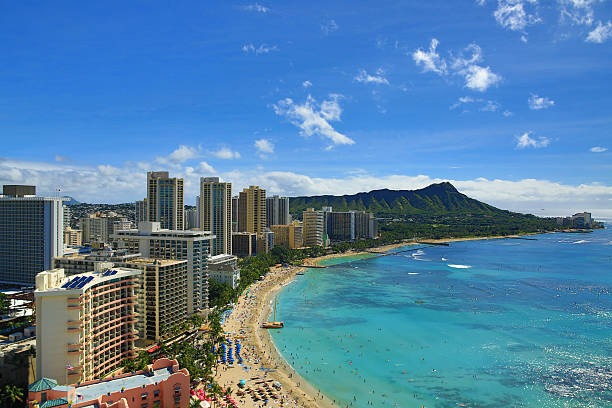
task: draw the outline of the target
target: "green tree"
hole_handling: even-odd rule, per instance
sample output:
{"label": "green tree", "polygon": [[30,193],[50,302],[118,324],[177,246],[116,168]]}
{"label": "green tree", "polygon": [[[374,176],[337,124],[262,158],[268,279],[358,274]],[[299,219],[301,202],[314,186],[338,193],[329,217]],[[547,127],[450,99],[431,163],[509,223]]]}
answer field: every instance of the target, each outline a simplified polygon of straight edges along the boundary
{"label": "green tree", "polygon": [[8,312],[10,304],[10,300],[8,296],[4,293],[0,293],[0,315],[4,315],[9,313]]}
{"label": "green tree", "polygon": [[0,402],[2,402],[1,406],[7,408],[15,408],[19,407],[23,405],[24,390],[21,388],[11,384],[7,384],[1,389]]}

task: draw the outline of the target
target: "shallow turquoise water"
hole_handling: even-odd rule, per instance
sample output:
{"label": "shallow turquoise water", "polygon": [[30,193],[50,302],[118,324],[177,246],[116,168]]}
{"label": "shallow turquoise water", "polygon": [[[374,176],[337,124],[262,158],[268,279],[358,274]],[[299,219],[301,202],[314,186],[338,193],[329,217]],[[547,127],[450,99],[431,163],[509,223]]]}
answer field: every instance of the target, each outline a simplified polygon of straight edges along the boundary
{"label": "shallow turquoise water", "polygon": [[612,406],[612,231],[608,229],[588,234],[551,234],[536,236],[537,240],[492,240],[457,242],[448,247],[430,247],[396,255],[333,265],[329,269],[311,269],[279,294],[277,318],[285,321],[285,329],[272,331],[275,344],[285,358],[304,378],[341,406],[457,407],[461,405],[479,407],[595,407]]}

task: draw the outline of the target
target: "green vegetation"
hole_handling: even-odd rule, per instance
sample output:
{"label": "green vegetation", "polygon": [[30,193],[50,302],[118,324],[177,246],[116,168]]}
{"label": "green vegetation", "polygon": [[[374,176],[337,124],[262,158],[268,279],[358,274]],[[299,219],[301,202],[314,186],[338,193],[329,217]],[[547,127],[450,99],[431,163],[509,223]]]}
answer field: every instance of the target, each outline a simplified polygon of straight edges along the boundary
{"label": "green vegetation", "polygon": [[392,216],[409,216],[421,214],[437,214],[460,213],[483,214],[494,214],[504,211],[471,198],[458,192],[452,184],[445,182],[444,183],[434,184],[419,190],[391,190],[385,189],[351,195],[335,196],[330,195],[306,197],[293,197],[290,201],[291,211],[298,214],[310,207],[319,209],[323,206],[331,206],[336,211],[361,210],[374,213],[377,217]]}
{"label": "green vegetation", "polygon": [[8,313],[8,310],[10,305],[10,301],[8,297],[9,296],[4,293],[0,293],[0,315],[4,315]]}
{"label": "green vegetation", "polygon": [[0,406],[7,408],[13,408],[22,407],[24,404],[24,396],[26,392],[24,388],[21,388],[15,385],[8,384],[1,388],[0,389]]}
{"label": "green vegetation", "polygon": [[[186,368],[189,372],[193,383],[203,382],[207,387],[207,394],[218,395],[227,395],[232,390],[221,391],[221,387],[214,382],[213,376],[216,371],[221,350],[220,346],[225,340],[220,320],[220,311],[210,313],[208,320],[209,331],[205,333],[198,332],[192,336],[188,340],[178,341],[170,345],[160,343],[160,348],[157,354],[158,358],[163,357],[177,360],[181,368]],[[146,369],[148,364],[153,363],[153,357],[146,351],[141,351],[136,358],[122,360],[122,366],[125,372],[132,372]],[[204,320],[198,316],[193,316],[188,320],[192,330],[199,328]]]}

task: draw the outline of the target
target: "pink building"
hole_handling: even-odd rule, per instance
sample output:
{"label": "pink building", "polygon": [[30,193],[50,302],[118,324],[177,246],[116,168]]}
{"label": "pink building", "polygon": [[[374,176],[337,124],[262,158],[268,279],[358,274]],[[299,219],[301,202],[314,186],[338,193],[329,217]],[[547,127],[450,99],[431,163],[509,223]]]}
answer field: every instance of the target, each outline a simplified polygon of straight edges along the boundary
{"label": "pink building", "polygon": [[190,375],[186,368],[180,369],[177,361],[163,358],[157,360],[145,370],[134,373],[117,375],[107,379],[84,382],[76,385],[61,386],[53,379],[43,378],[29,385],[28,401],[28,408],[94,408],[188,408],[190,397]]}

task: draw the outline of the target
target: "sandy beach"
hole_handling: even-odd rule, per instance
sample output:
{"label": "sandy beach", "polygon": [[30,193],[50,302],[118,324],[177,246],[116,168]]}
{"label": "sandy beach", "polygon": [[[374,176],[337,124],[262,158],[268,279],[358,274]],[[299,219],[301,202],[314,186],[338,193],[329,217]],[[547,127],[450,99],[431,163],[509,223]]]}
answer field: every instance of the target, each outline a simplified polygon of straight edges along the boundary
{"label": "sandy beach", "polygon": [[[233,343],[237,338],[242,344],[242,356],[244,364],[220,365],[215,379],[224,388],[231,387],[240,407],[254,408],[273,407],[312,407],[329,408],[338,406],[301,377],[279,354],[267,329],[262,329],[261,325],[271,313],[275,295],[294,280],[296,276],[303,268],[291,267],[272,267],[264,279],[251,285],[240,297],[232,311],[223,323],[223,328]],[[374,254],[392,250],[403,246],[419,244],[411,240],[375,248],[368,251],[351,251],[341,254],[333,254],[305,260],[304,265],[315,265],[326,259],[364,255],[377,256]],[[470,240],[513,238],[517,236],[494,236],[490,237],[458,238],[454,239],[426,240],[433,243],[452,242]],[[247,385],[241,389],[237,386],[242,379]],[[271,386],[280,382],[280,390]],[[244,395],[239,395],[236,391],[241,391]],[[271,398],[274,393],[278,398]]]}

